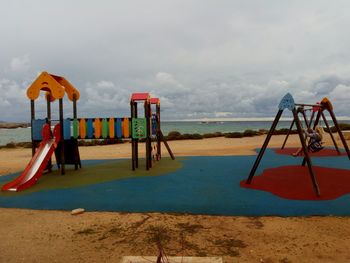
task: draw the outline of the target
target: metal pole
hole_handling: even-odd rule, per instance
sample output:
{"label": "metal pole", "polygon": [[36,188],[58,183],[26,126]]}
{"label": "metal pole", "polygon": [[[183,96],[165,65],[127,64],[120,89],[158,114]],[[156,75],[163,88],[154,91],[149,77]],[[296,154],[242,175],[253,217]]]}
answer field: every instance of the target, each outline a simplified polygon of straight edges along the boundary
{"label": "metal pole", "polygon": [[305,159],[308,166],[308,168],[315,194],[318,196],[320,196],[320,192],[317,180],[314,174],[312,167],[312,163],[309,155],[302,129],[301,124],[296,111],[297,110],[293,109],[293,114],[296,124],[300,140],[304,154],[304,159]]}
{"label": "metal pole", "polygon": [[[135,168],[135,140],[132,136],[131,142],[132,156],[132,169],[134,172]],[[134,110],[134,105],[133,101],[130,101],[130,106],[131,116],[131,120],[135,117]]]}
{"label": "metal pole", "polygon": [[148,170],[152,167],[151,148],[151,132],[152,134],[151,127],[151,121],[150,114],[151,116],[150,108],[150,104],[148,100],[145,100],[144,105],[145,109],[146,127],[146,140],[145,144],[146,148],[146,169]]}
{"label": "metal pole", "polygon": [[160,106],[158,103],[156,106],[156,120],[157,128],[156,132],[157,142],[157,154],[160,160],[161,158],[161,130],[160,113]]}
{"label": "metal pole", "polygon": [[321,114],[322,118],[325,123],[328,130],[333,143],[335,147],[337,152],[339,153],[337,154],[341,154],[335,139],[333,135],[327,120],[326,119],[326,118],[323,112]]}
{"label": "metal pole", "polygon": [[[46,99],[47,99],[47,122],[51,130],[51,96],[48,92]],[[50,159],[49,159],[47,167],[48,167],[48,171],[51,172],[52,170],[52,159],[50,156]]]}
{"label": "metal pole", "polygon": [[173,161],[175,158],[175,157],[171,149],[170,148],[170,147],[167,142],[167,141],[164,136],[161,130],[160,131],[160,135],[161,139],[163,142],[169,154]]}
{"label": "metal pole", "polygon": [[294,119],[293,120],[288,131],[282,146],[281,149],[285,149],[284,148],[289,137],[291,131],[293,127],[295,122]]}
{"label": "metal pole", "polygon": [[63,120],[63,99],[59,99],[59,120],[61,128],[61,133],[60,131],[61,137],[61,154],[60,152],[61,158],[61,175],[64,175],[65,173],[65,158],[64,147],[64,143]]}
{"label": "metal pole", "polygon": [[30,100],[31,108],[31,132],[32,148],[32,157],[34,156],[35,152],[35,148],[36,148],[35,146],[33,130],[33,125],[35,118],[35,104],[34,100]]}
{"label": "metal pole", "polygon": [[[137,139],[136,138],[134,147],[135,155],[135,167],[138,168],[139,160],[139,153],[138,149],[139,139]],[[137,102],[134,102],[134,117],[137,118],[138,116],[138,107]]]}
{"label": "metal pole", "polygon": [[269,132],[266,138],[262,147],[259,152],[259,153],[251,170],[248,178],[246,181],[247,184],[250,184],[255,173],[258,167],[264,153],[272,136],[274,131],[283,112],[283,110],[279,110],[273,122]]}
{"label": "metal pole", "polygon": [[329,110],[329,112],[331,116],[332,120],[340,138],[345,149],[349,159],[350,159],[350,152],[348,146],[341,130],[338,123],[334,113],[332,110]]}

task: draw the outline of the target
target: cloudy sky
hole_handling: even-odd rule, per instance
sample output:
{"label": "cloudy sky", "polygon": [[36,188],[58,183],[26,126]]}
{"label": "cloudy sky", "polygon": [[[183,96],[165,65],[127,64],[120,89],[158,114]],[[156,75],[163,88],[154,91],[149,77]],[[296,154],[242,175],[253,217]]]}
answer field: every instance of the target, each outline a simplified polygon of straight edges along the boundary
{"label": "cloudy sky", "polygon": [[[82,94],[77,108],[80,117],[101,117],[129,115],[129,99],[132,92],[148,92],[161,98],[163,119],[191,119],[225,117],[260,117],[275,116],[278,102],[285,93],[290,92],[298,102],[316,102],[327,96],[333,102],[337,116],[350,116],[349,102],[350,98],[350,0],[327,1],[317,0],[302,1],[266,1],[176,0],[120,1],[114,0],[96,1],[82,0],[38,1],[0,0],[0,120],[28,121],[30,117],[29,102],[25,94],[27,87],[42,70],[66,77]],[[44,113],[45,102],[38,100],[39,115]],[[66,112],[70,112],[70,105],[66,104]]]}

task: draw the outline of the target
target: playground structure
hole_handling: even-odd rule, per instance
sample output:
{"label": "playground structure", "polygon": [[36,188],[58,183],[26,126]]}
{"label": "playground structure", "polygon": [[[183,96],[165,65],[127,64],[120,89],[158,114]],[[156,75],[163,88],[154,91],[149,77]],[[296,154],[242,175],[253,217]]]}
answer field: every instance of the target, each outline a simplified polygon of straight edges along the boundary
{"label": "playground structure", "polygon": [[[78,139],[108,139],[131,140],[132,150],[132,170],[138,167],[138,143],[140,139],[145,139],[146,151],[146,169],[148,170],[153,166],[154,162],[161,160],[161,142],[164,143],[173,161],[175,158],[161,131],[160,124],[160,102],[159,98],[151,98],[150,93],[134,93],[131,97],[131,117],[113,118],[77,118],[77,101],[80,97],[78,90],[73,87],[64,77],[58,76],[43,72],[38,77],[27,89],[27,95],[30,100],[31,108],[31,119],[32,159],[23,173],[11,183],[5,185],[2,190],[8,190],[17,191],[22,190],[31,186],[37,181],[45,170],[51,172],[52,164],[51,158],[53,153],[55,153],[56,161],[62,175],[65,175],[65,165],[74,165],[76,170],[81,167],[81,163],[78,145]],[[45,96],[47,109],[47,118],[43,119],[35,119],[35,100],[39,97],[41,89],[46,92]],[[73,118],[64,118],[63,107],[63,98],[65,94],[73,104]],[[57,98],[59,101],[59,120],[51,120],[51,105]],[[137,105],[138,102],[144,102],[144,118],[138,118]],[[52,133],[50,128],[53,122],[58,122],[55,127],[54,132],[54,139],[50,134]],[[152,148],[152,135],[157,143]],[[155,114],[152,114],[152,105],[156,105]],[[13,185],[19,186],[14,188]]]}
{"label": "playground structure", "polygon": [[[329,125],[324,113],[325,110],[329,112],[333,122],[339,135],[339,136],[343,135],[340,130],[338,123],[333,112],[333,108],[331,102],[326,98],[324,98],[321,103],[317,102],[316,104],[295,104],[298,105],[296,112],[297,111],[298,118],[301,114],[307,129],[311,128],[315,129],[316,126],[319,125],[321,117],[326,127],[329,134],[336,151],[340,155],[341,153]],[[293,119],[284,141],[280,149],[284,149],[290,134],[295,124],[295,120]],[[308,120],[306,113],[308,111],[312,112],[310,117]],[[313,124],[314,118],[316,113],[317,113],[315,122]],[[344,145],[345,141],[342,141]]]}
{"label": "playground structure", "polygon": [[[153,167],[153,162],[161,160],[161,142],[164,143],[170,156],[174,160],[175,158],[169,146],[162,133],[160,125],[160,98],[151,98],[149,93],[133,93],[130,100],[130,104],[132,123],[132,136],[131,140],[132,146],[132,169],[138,168],[138,147],[139,139],[145,139],[146,151],[146,169],[148,170]],[[138,103],[143,103],[144,108],[144,112],[145,118],[138,118]],[[154,114],[152,114],[152,105],[155,105],[156,109]],[[152,134],[156,144],[153,148],[152,144]]]}
{"label": "playground structure", "polygon": [[[262,158],[270,140],[274,132],[282,114],[285,109],[292,111],[293,116],[293,120],[288,133],[282,147],[284,147],[294,123],[296,125],[303,153],[302,167],[307,164],[309,173],[314,191],[317,196],[321,195],[316,176],[314,172],[306,141],[306,138],[303,131],[301,122],[298,115],[300,113],[302,114],[307,128],[311,127],[313,125],[313,130],[318,125],[321,117],[329,129],[330,135],[338,153],[340,153],[339,149],[336,143],[324,114],[324,111],[328,111],[341,141],[349,159],[350,159],[350,151],[343,135],[340,129],[335,115],[333,111],[333,107],[330,101],[326,97],[318,104],[307,104],[295,103],[291,94],[287,93],[282,99],[278,107],[278,111],[261,149],[260,150],[247,179],[245,184],[251,184],[253,178]],[[309,121],[307,120],[304,107],[312,107],[312,114]],[[316,120],[312,124],[313,117],[317,111]]]}

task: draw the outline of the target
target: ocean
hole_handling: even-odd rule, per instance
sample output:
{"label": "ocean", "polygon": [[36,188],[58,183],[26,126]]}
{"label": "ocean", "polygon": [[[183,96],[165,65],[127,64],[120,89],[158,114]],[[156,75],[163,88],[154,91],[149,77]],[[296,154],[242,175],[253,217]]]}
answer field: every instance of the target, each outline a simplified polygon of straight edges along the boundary
{"label": "ocean", "polygon": [[[197,121],[163,121],[161,124],[161,128],[165,136],[171,131],[177,131],[183,134],[186,133],[197,133],[201,134],[219,132],[225,133],[230,132],[242,132],[249,129],[252,130],[267,129],[267,130],[271,127],[272,121],[211,121],[207,122]],[[30,136],[30,128],[18,128],[16,129],[0,129],[0,145],[5,145],[11,142],[27,142],[31,141]],[[276,129],[286,128],[290,128],[291,121],[280,121]],[[349,123],[350,125],[350,120],[343,121],[343,120],[339,123]],[[329,126],[334,124],[330,121],[329,121]]]}

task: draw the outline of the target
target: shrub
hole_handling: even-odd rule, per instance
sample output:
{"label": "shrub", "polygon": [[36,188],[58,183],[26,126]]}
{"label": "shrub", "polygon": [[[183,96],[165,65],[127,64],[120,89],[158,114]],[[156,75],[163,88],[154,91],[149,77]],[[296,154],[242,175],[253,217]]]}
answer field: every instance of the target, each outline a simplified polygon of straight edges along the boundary
{"label": "shrub", "polygon": [[214,133],[209,133],[201,135],[204,137],[202,138],[208,138],[221,137],[225,135],[220,132],[216,132]]}
{"label": "shrub", "polygon": [[177,131],[172,131],[168,133],[168,136],[166,136],[167,140],[176,140],[180,139],[181,135],[181,133]]}
{"label": "shrub", "polygon": [[246,130],[243,132],[243,136],[246,137],[251,137],[259,135],[260,134],[256,131],[252,130]]}
{"label": "shrub", "polygon": [[223,136],[226,138],[241,138],[243,137],[243,133],[237,132],[230,132],[232,133],[227,133]]}
{"label": "shrub", "polygon": [[13,142],[9,142],[11,143],[7,143],[4,148],[16,148],[16,144]]}

